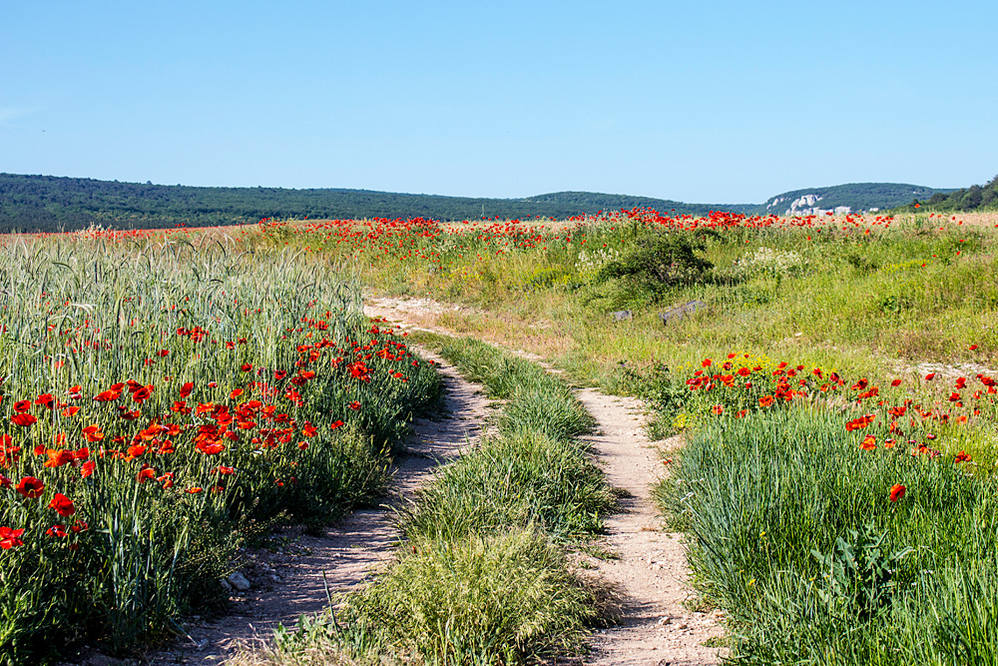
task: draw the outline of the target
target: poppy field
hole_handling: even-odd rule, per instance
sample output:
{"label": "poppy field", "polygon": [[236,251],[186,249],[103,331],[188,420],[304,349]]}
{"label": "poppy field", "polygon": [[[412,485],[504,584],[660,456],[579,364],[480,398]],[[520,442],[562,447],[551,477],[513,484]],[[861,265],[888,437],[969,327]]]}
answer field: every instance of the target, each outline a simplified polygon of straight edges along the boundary
{"label": "poppy field", "polygon": [[[664,480],[657,490],[667,525],[687,532],[693,581],[703,606],[723,611],[733,663],[880,664],[990,664],[998,648],[991,629],[998,600],[995,488],[998,361],[997,219],[993,215],[827,216],[751,218],[722,214],[699,218],[624,211],[561,223],[480,221],[448,226],[425,222],[318,223],[276,226],[274,241],[344,258],[372,289],[401,298],[419,296],[462,305],[424,316],[426,323],[542,354],[583,382],[644,397],[656,415],[654,431],[662,436],[680,433],[686,445],[663,460]],[[702,312],[663,325],[659,312],[695,299],[705,304]]]}
{"label": "poppy field", "polygon": [[7,239],[0,248],[0,526],[0,652],[7,663],[51,658],[83,640],[117,653],[133,651],[175,632],[180,615],[224,598],[220,582],[237,564],[238,548],[279,521],[324,524],[383,491],[392,449],[406,434],[410,417],[432,405],[440,389],[436,371],[409,351],[403,335],[368,322],[360,313],[358,289],[321,258],[283,250],[243,250],[205,239],[123,239],[112,234],[77,234],[34,239]]}
{"label": "poppy field", "polygon": [[[327,522],[383,490],[391,447],[403,437],[412,414],[430,406],[440,387],[434,370],[407,350],[405,336],[360,316],[361,293],[448,305],[414,314],[416,322],[539,354],[580,382],[646,399],[656,436],[682,435],[685,445],[663,460],[664,480],[657,489],[665,524],[687,533],[693,582],[705,607],[723,610],[734,663],[985,663],[998,649],[989,629],[998,600],[995,467],[998,463],[998,281],[998,218],[992,215],[687,216],[632,209],[570,220],[270,220],[236,229],[84,232],[8,239],[2,247],[0,357],[0,558],[0,643],[19,656],[61,647],[43,639],[58,630],[65,643],[94,639],[121,652],[168,633],[196,599],[220,599],[218,584],[245,541],[277,521]],[[497,528],[515,530],[498,547],[518,564],[488,572],[497,585],[517,576],[556,583],[573,606],[571,641],[558,643],[555,629],[504,653],[515,662],[577,649],[593,621],[557,546],[594,535],[610,503],[602,479],[576,447],[576,408],[565,390],[469,341],[451,345],[450,354],[510,403],[497,422],[500,435],[443,475],[403,523],[407,549],[379,585],[351,602],[360,633],[345,635],[320,622],[281,639],[285,658],[320,644],[357,655],[417,653],[443,664],[492,659],[471,633],[466,656],[418,621],[404,632],[379,624],[404,602],[420,609],[447,594],[428,577],[425,589],[411,584],[421,571],[472,571]],[[524,486],[504,491],[493,467],[509,459],[523,465]],[[554,488],[534,457],[557,462],[571,497]],[[704,305],[683,320],[662,322],[661,312],[695,300]],[[558,395],[563,414],[534,408]],[[525,622],[509,607],[495,626]],[[563,418],[572,432],[546,431]],[[544,627],[567,619],[543,615]]]}

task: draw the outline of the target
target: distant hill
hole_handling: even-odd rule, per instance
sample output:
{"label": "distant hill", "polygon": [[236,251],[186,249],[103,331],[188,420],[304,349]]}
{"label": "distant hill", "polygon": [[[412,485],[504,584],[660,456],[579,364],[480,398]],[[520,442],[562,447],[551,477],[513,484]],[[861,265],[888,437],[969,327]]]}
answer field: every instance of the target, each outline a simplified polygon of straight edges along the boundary
{"label": "distant hill", "polygon": [[623,208],[646,207],[682,213],[705,214],[718,206],[692,204],[653,198],[583,192],[567,192],[512,199],[455,197],[434,195],[393,193],[351,189],[308,189],[169,186],[88,179],[2,173],[0,177],[0,231],[47,231],[80,229],[93,224],[126,228],[150,228],[173,227],[180,223],[193,227],[254,223],[265,217],[276,218],[298,217],[341,219],[379,217],[395,218],[421,217],[445,220],[476,219],[481,217],[524,218],[535,215],[558,218]]}
{"label": "distant hill", "polygon": [[693,204],[647,197],[586,192],[560,192],[521,198],[478,198],[396,193],[351,189],[308,189],[169,186],[78,178],[0,173],[0,232],[77,230],[94,224],[119,228],[167,228],[181,224],[192,227],[255,223],[262,218],[399,218],[420,217],[447,220],[473,219],[491,217],[525,219],[532,216],[559,218],[637,207],[652,208],[664,213],[703,215],[715,209],[752,214],[802,212],[846,206],[854,210],[896,206],[947,191],[910,185],[863,183],[790,192],[774,197],[763,204]]}
{"label": "distant hill", "polygon": [[908,204],[916,200],[931,197],[935,195],[944,195],[952,190],[897,183],[852,183],[843,185],[796,190],[776,195],[751,212],[759,214],[771,213],[780,215],[811,214],[829,211],[850,212],[888,209]]}
{"label": "distant hill", "polygon": [[[983,185],[974,185],[968,188],[950,191],[946,193],[936,193],[926,199],[920,199],[926,210],[943,211],[959,211],[992,210],[998,209],[998,175],[990,181]],[[914,210],[914,202],[908,202],[907,209]]]}

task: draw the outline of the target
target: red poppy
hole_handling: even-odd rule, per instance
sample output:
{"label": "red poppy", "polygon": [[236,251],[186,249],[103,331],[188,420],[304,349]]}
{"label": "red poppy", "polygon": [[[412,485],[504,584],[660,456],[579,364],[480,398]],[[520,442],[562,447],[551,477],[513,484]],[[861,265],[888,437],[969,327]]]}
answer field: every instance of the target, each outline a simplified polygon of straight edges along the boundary
{"label": "red poppy", "polygon": [[7,550],[11,549],[13,547],[24,545],[22,540],[19,538],[24,534],[24,529],[13,530],[9,527],[5,526],[0,526],[0,548]]}
{"label": "red poppy", "polygon": [[27,400],[21,400],[14,402],[13,407],[14,411],[19,413],[28,412],[31,407],[31,401]]}
{"label": "red poppy", "polygon": [[955,457],[954,462],[957,463],[967,462],[971,460],[971,456],[961,450]]}
{"label": "red poppy", "polygon": [[35,477],[27,476],[22,478],[16,487],[17,492],[29,499],[36,499],[41,496],[44,488],[44,483]]}
{"label": "red poppy", "polygon": [[56,493],[48,505],[49,508],[53,508],[60,516],[72,516],[75,512],[75,506],[69,498],[60,493]]}
{"label": "red poppy", "polygon": [[867,450],[867,451],[876,449],[876,439],[873,435],[868,434],[864,438],[860,446],[863,450]]}
{"label": "red poppy", "polygon": [[761,407],[768,407],[772,405],[774,401],[774,397],[772,395],[768,395],[760,398],[759,403]]}
{"label": "red poppy", "polygon": [[94,461],[87,461],[82,465],[81,472],[81,477],[86,478],[92,475],[94,471],[95,467]]}
{"label": "red poppy", "polygon": [[38,421],[33,415],[25,413],[19,413],[12,416],[10,420],[16,425],[23,427],[31,426]]}
{"label": "red poppy", "polygon": [[68,533],[65,526],[60,524],[56,524],[46,530],[45,534],[48,536],[54,536],[52,537],[62,538],[68,536]]}
{"label": "red poppy", "polygon": [[906,486],[900,484],[896,484],[891,487],[890,491],[889,498],[891,502],[896,502],[902,498],[905,494],[906,490]]}
{"label": "red poppy", "polygon": [[133,399],[136,403],[142,403],[150,398],[154,388],[151,384],[146,386],[142,386],[135,390],[132,395]]}
{"label": "red poppy", "polygon": [[344,425],[344,422],[341,420],[337,420],[330,424],[330,429],[336,429]]}
{"label": "red poppy", "polygon": [[190,395],[193,390],[194,386],[193,382],[185,382],[181,387],[179,393],[180,398],[184,399]]}
{"label": "red poppy", "polygon": [[900,385],[903,381],[900,379],[895,379],[891,381],[891,385],[892,387],[896,387]]}

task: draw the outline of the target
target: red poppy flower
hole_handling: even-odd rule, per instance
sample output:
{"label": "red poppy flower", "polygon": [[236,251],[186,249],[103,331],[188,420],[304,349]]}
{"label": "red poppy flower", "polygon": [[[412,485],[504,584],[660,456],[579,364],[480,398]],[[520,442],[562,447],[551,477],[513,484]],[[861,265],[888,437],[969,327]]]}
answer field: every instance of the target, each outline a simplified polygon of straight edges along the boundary
{"label": "red poppy flower", "polygon": [[890,491],[889,498],[891,502],[896,502],[902,498],[905,494],[906,490],[906,486],[900,484],[896,484],[891,487]]}
{"label": "red poppy flower", "polygon": [[101,402],[112,402],[117,400],[120,398],[121,394],[120,390],[107,390],[100,393],[94,397],[94,401]]}
{"label": "red poppy flower", "polygon": [[768,407],[772,405],[774,401],[774,397],[772,395],[768,395],[760,398],[759,403],[761,407]]}
{"label": "red poppy flower", "polygon": [[132,395],[133,399],[136,403],[141,403],[149,399],[154,389],[155,388],[151,385],[140,387],[134,391]]}
{"label": "red poppy flower", "polygon": [[35,477],[27,476],[22,478],[16,487],[17,492],[29,499],[36,499],[41,496],[44,488],[44,483]]}
{"label": "red poppy flower", "polygon": [[69,498],[60,493],[56,493],[55,495],[48,505],[49,508],[53,508],[60,516],[72,516],[75,512],[75,506]]}
{"label": "red poppy flower", "polygon": [[180,398],[184,399],[190,395],[193,390],[194,386],[193,382],[185,382],[181,387],[179,393]]}
{"label": "red poppy flower", "polygon": [[864,438],[860,446],[863,450],[867,450],[867,451],[876,449],[876,439],[873,435],[868,434]]}
{"label": "red poppy flower", "polygon": [[891,381],[891,385],[892,387],[896,387],[900,385],[903,381],[900,379],[895,379]]}
{"label": "red poppy flower", "polygon": [[31,407],[31,401],[27,400],[21,400],[14,402],[13,407],[14,411],[19,413],[28,412]]}
{"label": "red poppy flower", "polygon": [[356,401],[352,401],[347,405],[350,409],[355,410],[359,410],[361,406],[360,402]]}
{"label": "red poppy flower", "polygon": [[86,478],[90,476],[94,473],[95,465],[94,461],[87,461],[82,465],[81,472],[81,477]]}
{"label": "red poppy flower", "polygon": [[25,413],[19,413],[12,416],[10,420],[16,425],[23,427],[31,426],[38,421],[33,415]]}
{"label": "red poppy flower", "polygon": [[24,534],[24,529],[13,530],[9,527],[5,526],[0,526],[0,549],[8,550],[14,547],[23,545],[23,541],[19,538]]}
{"label": "red poppy flower", "polygon": [[68,533],[65,526],[60,524],[56,524],[46,530],[45,535],[54,537],[61,538],[68,536]]}
{"label": "red poppy flower", "polygon": [[955,463],[959,463],[966,462],[971,460],[971,456],[961,450],[956,456],[954,460]]}
{"label": "red poppy flower", "polygon": [[341,420],[337,420],[330,424],[330,429],[336,429],[344,425],[344,422]]}

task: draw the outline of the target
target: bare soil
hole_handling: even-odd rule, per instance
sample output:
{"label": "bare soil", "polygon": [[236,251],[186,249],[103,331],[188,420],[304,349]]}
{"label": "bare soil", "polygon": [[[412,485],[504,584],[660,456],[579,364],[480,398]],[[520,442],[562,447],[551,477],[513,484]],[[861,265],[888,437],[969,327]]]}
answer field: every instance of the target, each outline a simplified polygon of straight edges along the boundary
{"label": "bare soil", "polygon": [[602,666],[617,665],[704,665],[720,663],[720,649],[703,644],[720,639],[724,633],[719,623],[720,613],[692,609],[696,599],[688,584],[689,574],[682,535],[662,531],[660,515],[651,497],[651,487],[663,474],[661,447],[673,448],[681,444],[679,437],[653,444],[646,435],[643,406],[638,400],[605,395],[591,389],[582,389],[575,394],[599,424],[599,432],[590,440],[610,484],[621,491],[620,510],[607,519],[607,544],[615,559],[590,559],[590,565],[622,594],[624,606],[621,623],[595,635],[591,641],[592,653],[585,663]]}
{"label": "bare soil", "polygon": [[275,543],[285,542],[279,553],[261,549],[247,554],[249,565],[242,570],[253,586],[247,591],[233,596],[229,614],[212,620],[191,622],[184,628],[188,636],[170,649],[148,655],[143,661],[150,664],[220,663],[248,645],[269,640],[278,624],[293,626],[299,617],[321,611],[329,605],[329,600],[356,589],[390,558],[399,541],[393,510],[412,497],[415,490],[428,481],[439,464],[457,456],[477,439],[488,405],[480,386],[464,380],[442,359],[424,350],[418,350],[421,356],[438,364],[444,382],[443,415],[437,420],[418,419],[413,425],[414,433],[407,443],[405,453],[395,459],[391,494],[383,506],[357,510],[318,536],[305,535],[299,530],[287,530],[274,536]]}

